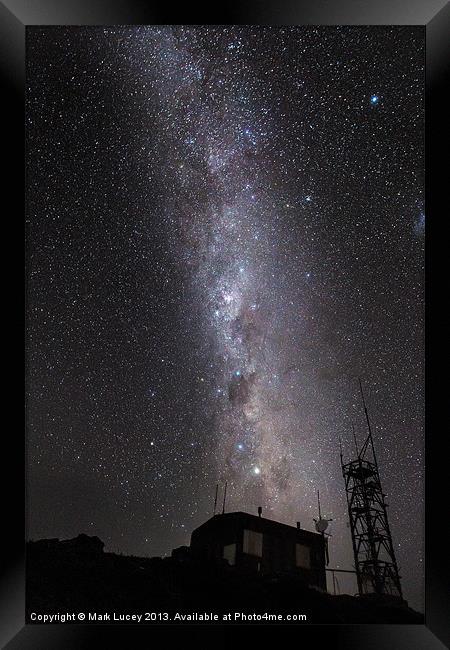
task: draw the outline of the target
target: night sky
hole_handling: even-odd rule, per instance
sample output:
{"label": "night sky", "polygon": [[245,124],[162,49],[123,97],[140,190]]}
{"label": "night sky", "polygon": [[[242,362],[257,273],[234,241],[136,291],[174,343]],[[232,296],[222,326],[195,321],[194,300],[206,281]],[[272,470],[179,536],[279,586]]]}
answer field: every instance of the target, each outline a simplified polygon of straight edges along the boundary
{"label": "night sky", "polygon": [[357,380],[362,377],[406,599],[417,609],[423,607],[423,350],[424,195],[423,191],[424,35],[423,27],[152,27],[28,28],[27,122],[28,504],[30,539],[97,534],[111,551],[140,555],[162,555],[189,541],[191,531],[212,515],[216,482],[228,481],[227,510],[255,512],[260,504],[265,516],[313,530],[319,488],[324,514],[331,518],[330,565],[351,569],[353,562],[339,452],[339,435],[350,459],[353,421],[361,443],[367,434]]}

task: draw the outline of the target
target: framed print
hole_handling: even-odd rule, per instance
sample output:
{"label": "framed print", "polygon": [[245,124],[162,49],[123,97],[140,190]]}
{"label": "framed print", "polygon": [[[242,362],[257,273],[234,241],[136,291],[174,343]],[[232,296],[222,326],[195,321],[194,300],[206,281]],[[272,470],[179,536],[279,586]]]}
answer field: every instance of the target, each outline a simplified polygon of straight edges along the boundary
{"label": "framed print", "polygon": [[3,601],[6,648],[92,647],[107,634],[122,644],[133,634],[144,641],[151,628],[208,634],[215,629],[294,627],[302,635],[325,634],[345,648],[441,648],[448,641],[439,528],[442,512],[435,512],[443,460],[436,438],[428,437],[436,396],[428,365],[433,353],[431,244],[439,175],[431,172],[443,139],[442,75],[447,52],[448,7],[437,1],[426,6],[403,3],[243,4],[201,17],[133,3],[24,4],[2,3],[2,63],[11,128],[6,179],[15,178],[25,197],[24,231],[17,236],[25,243],[25,435],[14,435],[8,484],[11,531]]}

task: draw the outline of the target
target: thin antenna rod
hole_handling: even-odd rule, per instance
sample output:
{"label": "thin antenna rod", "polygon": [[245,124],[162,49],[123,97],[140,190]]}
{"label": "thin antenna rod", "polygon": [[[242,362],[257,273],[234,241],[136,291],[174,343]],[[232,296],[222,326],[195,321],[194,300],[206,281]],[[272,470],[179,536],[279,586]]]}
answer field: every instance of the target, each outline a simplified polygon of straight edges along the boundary
{"label": "thin antenna rod", "polygon": [[353,421],[352,420],[352,425],[353,437],[355,446],[356,456],[358,457],[359,455],[357,441],[355,429]]}
{"label": "thin antenna rod", "polygon": [[361,379],[359,377],[359,382],[361,395],[364,409],[369,433],[368,438],[363,448],[365,452],[367,444],[369,440],[371,445],[374,461],[378,472],[378,465],[373,442],[372,432],[371,428],[370,421],[366,405],[363,391]]}
{"label": "thin antenna rod", "polygon": [[317,490],[318,505],[319,515],[319,521],[321,518],[321,512],[320,497],[319,490]]}
{"label": "thin antenna rod", "polygon": [[227,482],[226,480],[224,490],[223,505],[222,514],[226,513],[225,512],[226,497],[227,491]]}
{"label": "thin antenna rod", "polygon": [[359,383],[362,400],[366,418],[369,434],[371,437],[371,429],[370,422],[366,405],[365,400],[361,379],[359,377]]}
{"label": "thin antenna rod", "polygon": [[215,493],[214,506],[214,511],[213,516],[215,516],[216,512],[217,503],[218,493],[219,484],[217,482],[216,487]]}

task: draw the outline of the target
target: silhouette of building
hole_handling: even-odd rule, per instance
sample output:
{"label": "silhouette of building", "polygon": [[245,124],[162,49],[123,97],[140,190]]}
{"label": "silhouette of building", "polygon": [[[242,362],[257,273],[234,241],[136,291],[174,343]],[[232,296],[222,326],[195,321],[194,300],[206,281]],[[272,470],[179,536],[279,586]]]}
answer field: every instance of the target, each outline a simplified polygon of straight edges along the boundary
{"label": "silhouette of building", "polygon": [[81,554],[93,555],[103,553],[104,543],[101,539],[96,536],[89,536],[81,532],[77,537],[69,539],[61,540],[57,538],[45,539],[30,543],[36,550],[52,550],[55,552],[66,551]]}
{"label": "silhouette of building", "polygon": [[301,529],[299,524],[295,527],[243,512],[217,514],[193,531],[191,538],[191,554],[195,557],[206,562],[220,562],[227,561],[229,565],[245,571],[260,572],[265,575],[283,575],[290,574],[303,578],[306,584],[326,590],[325,555],[325,541],[322,535]]}

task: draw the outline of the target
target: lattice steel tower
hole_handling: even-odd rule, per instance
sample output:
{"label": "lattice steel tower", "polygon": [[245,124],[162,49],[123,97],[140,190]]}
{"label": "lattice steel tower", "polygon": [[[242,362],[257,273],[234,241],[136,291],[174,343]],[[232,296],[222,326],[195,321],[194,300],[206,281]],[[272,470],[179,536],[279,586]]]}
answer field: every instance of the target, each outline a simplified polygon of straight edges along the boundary
{"label": "lattice steel tower", "polygon": [[372,593],[380,595],[389,595],[402,598],[401,584],[388,521],[387,506],[381,484],[370,422],[365,402],[361,381],[359,382],[368,430],[368,436],[360,450],[353,430],[356,454],[356,458],[344,464],[342,446],[340,456],[345,485],[359,594],[364,595]]}

